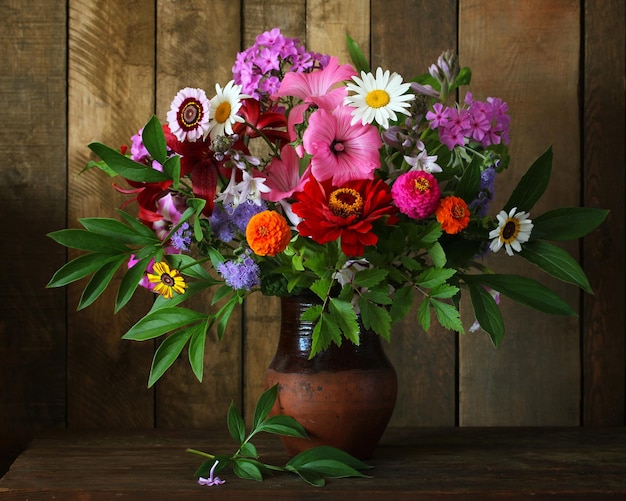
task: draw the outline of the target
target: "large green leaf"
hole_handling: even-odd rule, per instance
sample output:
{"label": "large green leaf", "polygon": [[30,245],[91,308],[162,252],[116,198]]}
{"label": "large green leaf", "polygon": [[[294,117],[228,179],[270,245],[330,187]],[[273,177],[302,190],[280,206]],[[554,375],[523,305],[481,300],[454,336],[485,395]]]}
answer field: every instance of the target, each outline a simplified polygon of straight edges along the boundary
{"label": "large green leaf", "polygon": [[495,300],[491,294],[481,286],[477,286],[473,284],[469,284],[470,295],[476,318],[482,329],[489,335],[494,346],[498,347],[504,336],[505,330],[504,322],[499,308]]}
{"label": "large green leaf", "polygon": [[109,262],[115,261],[120,258],[120,254],[90,253],[78,257],[70,261],[57,270],[46,287],[59,287],[64,286],[81,279],[93,273]]}
{"label": "large green leaf", "polygon": [[96,142],[88,144],[88,147],[103,160],[107,163],[107,165],[119,175],[129,180],[141,182],[161,182],[171,180],[167,175],[149,166],[134,161],[122,154],[118,151],[101,143]]}
{"label": "large green leaf", "polygon": [[207,328],[207,323],[200,323],[190,329],[192,333],[192,337],[189,344],[188,355],[190,365],[194,374],[200,383],[202,382],[203,376],[203,365]]}
{"label": "large green leaf", "polygon": [[104,264],[95,272],[85,288],[79,302],[78,309],[80,310],[92,304],[104,291],[109,284],[118,268],[127,262],[127,256],[119,256],[116,260],[109,261]]}
{"label": "large green leaf", "polygon": [[132,245],[152,245],[161,243],[156,235],[144,225],[140,224],[140,226],[149,231],[147,235],[144,231],[138,232],[136,227],[130,227],[115,219],[109,218],[82,218],[78,220],[89,232],[106,237],[114,242],[120,242]]}
{"label": "large green leaf", "polygon": [[574,284],[591,294],[593,294],[590,284],[583,270],[568,252],[561,248],[547,242],[540,240],[525,243],[520,254],[520,255],[554,277],[565,282]]}
{"label": "large green leaf", "polygon": [[551,173],[553,152],[551,147],[539,157],[535,161],[520,180],[518,184],[511,194],[509,199],[503,209],[508,213],[514,206],[519,211],[529,211],[541,197],[548,186]]}
{"label": "large green leaf", "polygon": [[455,190],[455,196],[462,198],[468,204],[477,197],[480,187],[480,173],[481,175],[480,166],[482,161],[478,154],[474,154],[471,162],[463,174]]}
{"label": "large green leaf", "polygon": [[125,339],[140,341],[152,339],[187,325],[207,320],[207,315],[188,309],[180,307],[171,307],[169,308],[162,308],[149,313],[141,319],[122,336]]}
{"label": "large green leaf", "polygon": [[278,393],[278,385],[274,385],[262,393],[257,402],[255,408],[253,420],[253,428],[256,429],[262,421],[266,419],[275,403]]}
{"label": "large green leaf", "polygon": [[128,269],[121,281],[116,298],[115,312],[120,311],[128,302],[132,297],[139,284],[139,283],[143,276],[152,256],[147,256],[138,262],[132,267]]}
{"label": "large green leaf", "polygon": [[581,238],[596,228],[604,221],[607,216],[609,211],[599,209],[582,207],[569,207],[556,209],[543,214],[533,219],[533,238],[542,238],[556,241],[571,240]]}
{"label": "large green leaf", "polygon": [[142,142],[154,160],[155,160],[161,164],[164,164],[167,158],[167,146],[162,126],[158,118],[153,115],[144,127],[142,134]]}
{"label": "large green leaf", "polygon": [[353,343],[357,345],[359,344],[359,327],[356,314],[350,302],[340,300],[336,298],[331,298],[329,308],[329,310],[343,335]]}
{"label": "large green leaf", "polygon": [[518,275],[502,274],[483,274],[479,275],[467,275],[463,277],[466,283],[481,284],[500,292],[517,302],[546,313],[573,316],[577,315],[574,310],[554,292],[542,284],[532,279]]}
{"label": "large green leaf", "polygon": [[430,303],[436,315],[438,321],[441,326],[447,329],[461,333],[465,333],[460,319],[459,310],[452,305],[435,299],[431,299]]}
{"label": "large green leaf", "polygon": [[184,329],[174,333],[166,338],[158,347],[154,355],[149,377],[148,387],[152,387],[154,384],[176,360],[192,334],[191,329]]}
{"label": "large green leaf", "polygon": [[130,253],[130,249],[122,243],[107,236],[92,232],[86,229],[64,229],[47,234],[54,241],[66,247],[85,251],[101,253]]}
{"label": "large green leaf", "polygon": [[257,431],[270,433],[285,436],[289,436],[301,438],[307,438],[307,434],[306,431],[293,417],[284,415],[276,415],[268,418],[257,426]]}
{"label": "large green leaf", "polygon": [[370,72],[370,66],[368,61],[357,42],[348,35],[346,35],[346,39],[348,51],[352,61],[355,68],[359,74],[362,70],[367,73]]}

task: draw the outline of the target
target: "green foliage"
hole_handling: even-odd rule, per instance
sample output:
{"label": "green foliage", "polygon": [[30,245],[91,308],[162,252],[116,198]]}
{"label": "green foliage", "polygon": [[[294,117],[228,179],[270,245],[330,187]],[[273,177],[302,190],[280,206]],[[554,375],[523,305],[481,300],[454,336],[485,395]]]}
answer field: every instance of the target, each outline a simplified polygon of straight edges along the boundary
{"label": "green foliage", "polygon": [[297,475],[312,486],[321,487],[325,485],[326,479],[352,477],[367,477],[361,471],[372,467],[345,452],[330,446],[321,446],[308,449],[295,456],[284,466],[277,466],[264,463],[258,455],[256,446],[251,441],[259,433],[263,432],[306,439],[307,435],[306,431],[293,417],[282,415],[270,415],[275,405],[278,394],[278,385],[274,385],[262,394],[255,407],[251,430],[248,432],[243,418],[232,402],[227,413],[227,424],[230,435],[239,446],[233,455],[215,455],[193,449],[187,451],[206,458],[196,472],[196,476],[207,477],[212,467],[218,462],[216,471],[221,472],[230,466],[235,475],[241,478],[259,481],[274,473],[291,473]]}
{"label": "green foliage", "polygon": [[370,72],[370,66],[368,61],[357,42],[348,35],[346,35],[346,39],[348,51],[356,71],[360,74],[361,70],[367,73]]}
{"label": "green foliage", "polygon": [[552,163],[552,148],[551,147],[532,163],[528,170],[520,180],[504,207],[507,212],[516,207],[518,211],[529,211],[541,197],[545,191],[548,185],[551,173]]}

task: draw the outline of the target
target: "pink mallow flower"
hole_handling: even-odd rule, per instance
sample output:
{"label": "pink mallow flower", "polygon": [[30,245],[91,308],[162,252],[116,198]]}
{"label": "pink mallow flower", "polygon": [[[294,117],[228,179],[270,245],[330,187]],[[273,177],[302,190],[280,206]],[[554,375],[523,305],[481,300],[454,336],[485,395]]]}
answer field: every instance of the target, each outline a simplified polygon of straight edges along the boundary
{"label": "pink mallow flower", "polygon": [[308,166],[301,176],[300,171],[299,158],[294,148],[288,144],[283,147],[281,151],[280,158],[274,158],[268,166],[263,172],[256,172],[254,176],[265,178],[265,186],[271,189],[267,192],[260,195],[265,200],[273,202],[279,202],[290,197],[294,191],[301,191],[302,187],[307,180],[311,169]]}
{"label": "pink mallow flower", "polygon": [[303,145],[306,152],[311,155],[311,172],[317,180],[324,181],[332,178],[334,186],[340,186],[351,180],[373,179],[375,169],[379,167],[379,150],[382,145],[382,141],[377,128],[369,124],[363,125],[359,123],[351,126],[352,114],[352,108],[347,106],[340,106],[332,113],[320,108],[309,117],[309,126],[303,136]]}
{"label": "pink mallow flower", "polygon": [[392,196],[395,204],[401,212],[414,219],[423,219],[433,214],[436,209],[441,196],[440,188],[437,181],[433,175],[425,171],[412,170],[399,176],[391,189]]}

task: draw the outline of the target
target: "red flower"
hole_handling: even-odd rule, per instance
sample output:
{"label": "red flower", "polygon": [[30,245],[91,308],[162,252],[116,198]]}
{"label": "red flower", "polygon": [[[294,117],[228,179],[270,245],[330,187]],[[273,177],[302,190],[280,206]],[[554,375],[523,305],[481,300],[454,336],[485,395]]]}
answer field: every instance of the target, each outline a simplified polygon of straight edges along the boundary
{"label": "red flower", "polygon": [[312,175],[301,192],[294,193],[295,202],[292,206],[293,212],[304,220],[296,226],[301,235],[310,237],[317,243],[324,244],[341,238],[341,249],[348,257],[362,256],[366,246],[376,245],[378,237],[373,231],[373,222],[384,216],[396,213],[397,209],[393,204],[390,188],[381,180],[362,180],[350,181],[338,187],[332,185],[330,180],[319,183]]}

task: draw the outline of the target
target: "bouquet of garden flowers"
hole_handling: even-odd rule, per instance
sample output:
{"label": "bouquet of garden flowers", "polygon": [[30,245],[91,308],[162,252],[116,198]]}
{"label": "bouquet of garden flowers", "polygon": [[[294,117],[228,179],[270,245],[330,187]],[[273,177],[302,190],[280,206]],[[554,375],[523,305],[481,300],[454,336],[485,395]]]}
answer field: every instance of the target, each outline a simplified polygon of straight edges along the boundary
{"label": "bouquet of garden flowers", "polygon": [[[578,239],[599,225],[607,213],[589,208],[561,208],[530,218],[533,207],[548,185],[552,155],[549,149],[530,166],[503,207],[492,208],[495,178],[508,168],[509,117],[506,102],[492,96],[482,100],[467,91],[457,103],[451,97],[471,80],[471,70],[461,67],[455,52],[444,52],[425,74],[410,81],[379,67],[372,71],[356,43],[347,37],[353,64],[340,64],[338,58],[307,51],[301,43],[274,29],[258,36],[254,45],[237,55],[231,80],[209,99],[203,89],[183,88],[174,98],[164,124],[154,116],[131,139],[130,147],[112,148],[96,142],[88,146],[100,159],[89,164],[122,181],[113,185],[138,205],[137,217],[121,209],[119,218],[83,218],[81,229],[66,229],[49,234],[60,244],[87,252],[59,269],[48,286],[62,286],[93,274],[80,300],[79,309],[88,306],[104,291],[117,269],[125,271],[116,299],[115,311],[122,309],[140,286],[158,295],[151,310],[123,336],[128,339],[143,340],[168,335],[156,352],[149,383],[156,381],[188,343],[193,372],[201,379],[204,338],[214,324],[220,339],[233,309],[254,291],[279,297],[311,290],[321,301],[304,313],[304,319],[314,323],[312,357],[332,343],[359,342],[360,325],[390,340],[392,325],[407,315],[416,301],[418,322],[427,330],[433,317],[445,328],[464,333],[458,309],[462,290],[469,293],[477,322],[471,327],[485,330],[496,346],[504,335],[504,324],[498,306],[499,294],[548,313],[572,315],[574,311],[550,289],[527,277],[495,273],[482,262],[485,255],[501,251],[527,259],[553,276],[591,291],[583,270],[568,253],[547,240]],[[206,312],[185,307],[186,300],[208,287],[215,289]]]}

